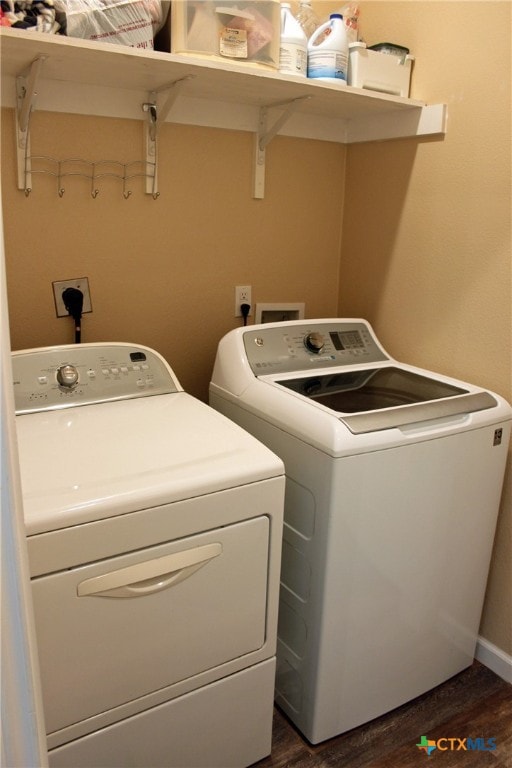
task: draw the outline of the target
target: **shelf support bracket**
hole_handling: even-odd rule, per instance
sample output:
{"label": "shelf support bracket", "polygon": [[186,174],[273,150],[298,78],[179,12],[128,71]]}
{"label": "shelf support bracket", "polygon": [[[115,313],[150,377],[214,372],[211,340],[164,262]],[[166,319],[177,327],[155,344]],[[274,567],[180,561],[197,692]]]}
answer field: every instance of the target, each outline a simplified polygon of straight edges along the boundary
{"label": "shelf support bracket", "polygon": [[[159,195],[157,173],[157,142],[159,126],[165,121],[186,82],[194,78],[194,75],[188,75],[149,93],[147,102],[142,105],[143,110],[148,114],[145,123],[145,135],[144,139],[145,145],[146,179],[146,193],[151,194],[156,199]],[[162,106],[157,105],[158,94],[165,91],[169,92]]]}
{"label": "shelf support bracket", "polygon": [[[258,129],[255,135],[254,145],[255,149],[254,156],[253,190],[253,199],[264,199],[266,148],[268,145],[296,110],[300,102],[312,98],[309,96],[303,96],[287,101],[261,107],[259,111]],[[270,128],[267,127],[268,109],[279,108],[284,106],[285,108],[281,115],[278,117]]]}
{"label": "shelf support bracket", "polygon": [[16,78],[16,108],[15,112],[18,180],[18,188],[23,189],[28,196],[31,190],[30,139],[30,118],[37,96],[37,84],[46,56],[39,56],[31,63],[28,75],[21,75]]}

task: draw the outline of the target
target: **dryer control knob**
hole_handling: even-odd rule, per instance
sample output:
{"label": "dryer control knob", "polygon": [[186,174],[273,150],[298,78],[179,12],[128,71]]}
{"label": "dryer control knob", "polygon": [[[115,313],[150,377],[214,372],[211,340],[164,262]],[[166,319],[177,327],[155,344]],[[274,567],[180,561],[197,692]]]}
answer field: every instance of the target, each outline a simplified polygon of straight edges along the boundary
{"label": "dryer control knob", "polygon": [[60,367],[57,371],[57,380],[60,385],[66,388],[72,388],[76,386],[78,382],[78,372],[75,366],[69,364],[65,364]]}
{"label": "dryer control knob", "polygon": [[304,341],[305,347],[309,350],[313,352],[318,353],[323,349],[325,343],[324,338],[322,334],[318,332],[311,332],[305,336]]}

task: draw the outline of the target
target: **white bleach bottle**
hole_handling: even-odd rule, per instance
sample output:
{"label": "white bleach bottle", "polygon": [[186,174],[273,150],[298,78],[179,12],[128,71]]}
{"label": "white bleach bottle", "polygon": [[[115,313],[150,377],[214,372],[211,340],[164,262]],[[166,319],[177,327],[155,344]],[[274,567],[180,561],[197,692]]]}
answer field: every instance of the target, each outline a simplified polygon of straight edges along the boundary
{"label": "white bleach bottle", "polygon": [[334,13],[330,15],[330,19],[315,31],[308,42],[308,63],[307,74],[309,78],[335,80],[341,84],[347,84],[348,56],[348,39],[345,24],[341,14]]}
{"label": "white bleach bottle", "polygon": [[283,74],[287,74],[298,75],[305,78],[307,74],[307,38],[305,33],[296,18],[292,15],[290,3],[281,3],[281,27],[280,46],[279,71]]}

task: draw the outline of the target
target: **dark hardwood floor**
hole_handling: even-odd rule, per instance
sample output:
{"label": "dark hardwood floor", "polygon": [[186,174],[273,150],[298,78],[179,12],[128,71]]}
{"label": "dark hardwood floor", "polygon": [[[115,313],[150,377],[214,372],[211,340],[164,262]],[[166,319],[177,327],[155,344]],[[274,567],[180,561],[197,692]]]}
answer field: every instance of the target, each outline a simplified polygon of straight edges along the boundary
{"label": "dark hardwood floor", "polygon": [[[308,743],[276,707],[274,714],[273,747],[271,756],[257,763],[253,768],[377,768],[442,768],[512,768],[512,687],[476,661],[471,667],[432,691],[393,711],[365,725],[315,746]],[[491,746],[487,739],[495,739],[496,750],[450,749],[450,744],[460,748],[459,740],[484,738],[487,747]],[[434,749],[430,755],[416,746],[423,735],[434,741],[453,738],[453,742],[440,742],[441,746],[449,749]]]}

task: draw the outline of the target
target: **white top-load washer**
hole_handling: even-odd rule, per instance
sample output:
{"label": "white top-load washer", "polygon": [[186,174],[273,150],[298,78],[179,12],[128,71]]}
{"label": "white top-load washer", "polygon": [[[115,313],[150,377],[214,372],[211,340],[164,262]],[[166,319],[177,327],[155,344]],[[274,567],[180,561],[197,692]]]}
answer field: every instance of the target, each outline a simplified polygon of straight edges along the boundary
{"label": "white top-load washer", "polygon": [[283,463],[255,439],[223,416],[184,392],[169,366],[159,354],[141,345],[96,343],[13,352],[14,389],[24,508],[42,682],[50,765],[77,768],[219,767],[249,765],[270,753],[273,701],[284,478]]}
{"label": "white top-load washer", "polygon": [[439,684],[471,664],[474,655],[502,487],[512,411],[501,397],[472,385],[397,362],[386,353],[368,323],[361,319],[321,319],[251,326],[231,332],[220,341],[210,388],[210,404],[252,433],[284,460],[286,471],[285,517],[278,634],[277,702],[311,742],[316,743],[371,720]]}

